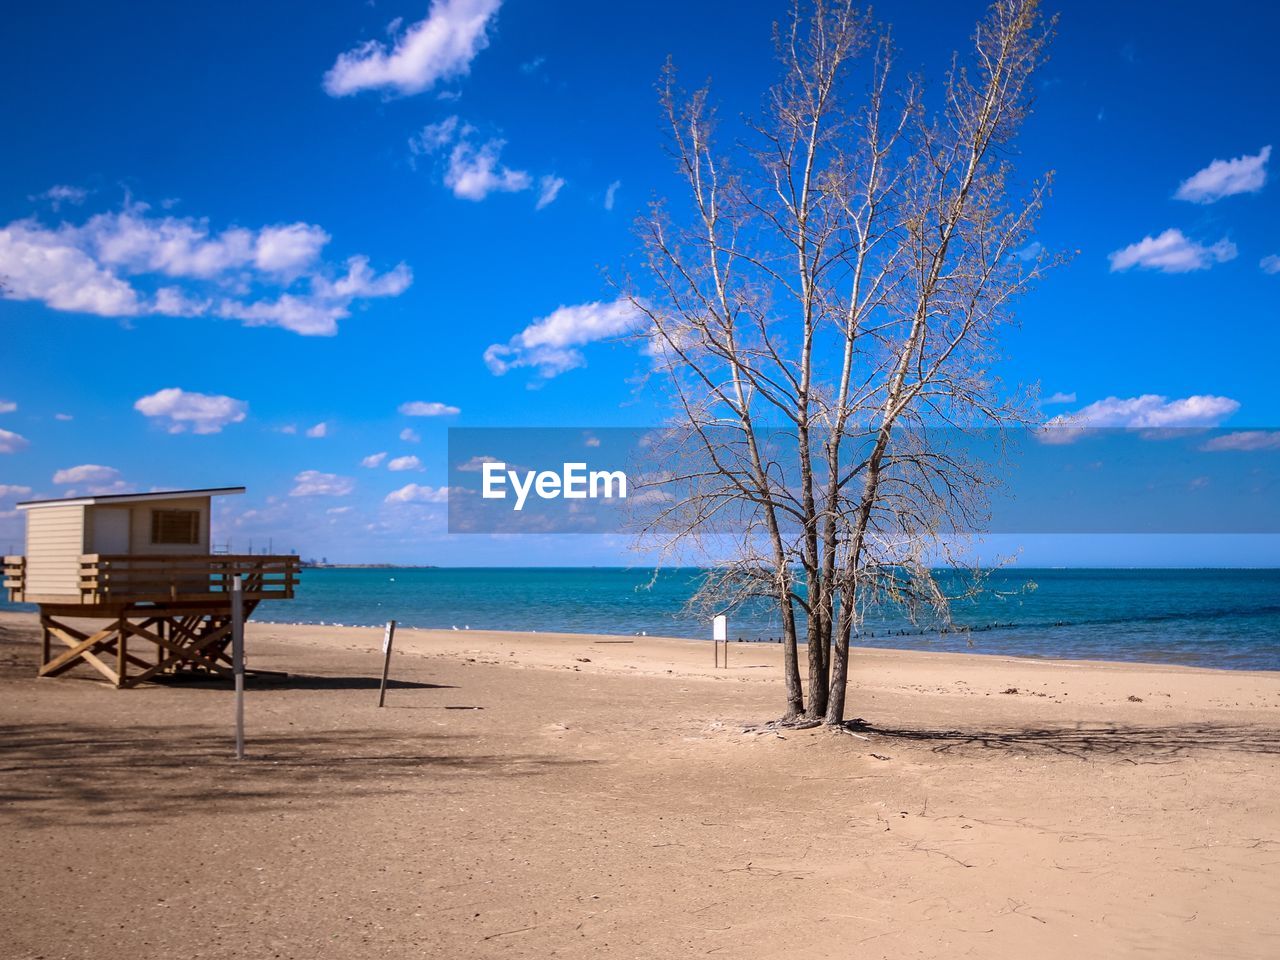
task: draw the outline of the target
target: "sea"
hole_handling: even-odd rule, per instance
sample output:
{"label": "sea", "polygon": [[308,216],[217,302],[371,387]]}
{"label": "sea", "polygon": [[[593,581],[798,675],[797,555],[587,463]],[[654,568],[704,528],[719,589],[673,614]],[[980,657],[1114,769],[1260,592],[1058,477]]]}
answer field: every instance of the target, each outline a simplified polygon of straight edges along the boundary
{"label": "sea", "polygon": [[[914,623],[898,608],[872,610],[855,642],[863,646],[1054,658],[1161,662],[1230,669],[1280,670],[1280,569],[1041,569],[1007,568],[987,573],[980,594],[953,603],[950,629],[936,622]],[[376,628],[392,618],[405,627],[667,636],[710,641],[711,623],[685,608],[706,572],[698,569],[570,568],[376,568],[304,568],[294,600],[263,603],[254,619]],[[735,642],[776,642],[782,632],[776,614],[766,603],[729,611],[728,636]],[[948,570],[939,575],[951,593],[961,593],[967,582]]]}

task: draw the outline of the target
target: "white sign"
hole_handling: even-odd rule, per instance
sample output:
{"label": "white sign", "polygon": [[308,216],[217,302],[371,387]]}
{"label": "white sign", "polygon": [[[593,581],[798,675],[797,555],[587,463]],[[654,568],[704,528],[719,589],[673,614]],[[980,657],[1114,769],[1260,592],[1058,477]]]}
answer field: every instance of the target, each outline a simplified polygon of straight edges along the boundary
{"label": "white sign", "polygon": [[394,628],[394,621],[389,621],[386,625],[384,634],[384,638],[382,646],[382,651],[385,655],[389,650],[391,645]]}
{"label": "white sign", "polygon": [[716,615],[713,620],[713,640],[720,641],[727,641],[727,617],[724,615]]}

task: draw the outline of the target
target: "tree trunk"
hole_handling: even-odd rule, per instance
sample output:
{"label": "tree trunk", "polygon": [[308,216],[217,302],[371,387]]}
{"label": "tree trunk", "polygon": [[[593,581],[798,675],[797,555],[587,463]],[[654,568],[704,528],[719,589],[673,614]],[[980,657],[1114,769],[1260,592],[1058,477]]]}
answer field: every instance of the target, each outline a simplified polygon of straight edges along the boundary
{"label": "tree trunk", "polygon": [[830,597],[830,590],[823,584],[813,584],[818,590],[810,589],[811,612],[808,618],[807,645],[809,676],[809,702],[807,716],[811,719],[822,719],[827,709],[829,684],[828,680],[829,668],[828,656],[831,633],[831,616],[827,607]]}
{"label": "tree trunk", "polygon": [[794,607],[789,595],[780,601],[784,654],[784,674],[787,704],[784,719],[790,720],[803,716],[805,712],[803,692],[799,671],[797,641]]}
{"label": "tree trunk", "polygon": [[836,630],[835,647],[832,658],[831,669],[830,689],[824,721],[829,725],[836,726],[842,725],[844,721],[848,668],[849,646],[852,627],[852,603],[842,600],[838,629]]}

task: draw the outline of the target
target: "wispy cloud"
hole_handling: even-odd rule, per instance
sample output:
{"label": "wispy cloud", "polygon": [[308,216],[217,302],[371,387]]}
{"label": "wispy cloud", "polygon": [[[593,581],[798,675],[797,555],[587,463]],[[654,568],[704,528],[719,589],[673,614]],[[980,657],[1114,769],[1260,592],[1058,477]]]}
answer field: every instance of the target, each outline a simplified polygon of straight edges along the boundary
{"label": "wispy cloud", "polygon": [[297,474],[294,479],[295,486],[290,490],[290,497],[333,496],[347,496],[355,490],[355,483],[352,478],[313,470],[306,470]]}
{"label": "wispy cloud", "polygon": [[339,56],[324,78],[324,88],[330,96],[341,97],[367,90],[383,89],[406,95],[424,92],[443,80],[466,75],[474,58],[488,46],[488,30],[502,0],[434,0],[426,18],[413,24],[400,33],[398,21],[393,22],[391,32],[395,35],[392,45],[370,40]]}
{"label": "wispy cloud", "polygon": [[615,205],[617,194],[622,184],[620,180],[614,180],[606,189],[604,200],[604,208],[607,210],[613,210]]}
{"label": "wispy cloud", "polygon": [[364,457],[361,461],[361,467],[372,469],[379,467],[387,456],[387,452],[383,451]]}
{"label": "wispy cloud", "polygon": [[1155,237],[1149,236],[1109,255],[1111,272],[1121,272],[1134,267],[1157,270],[1167,273],[1182,273],[1208,268],[1214,264],[1228,261],[1235,258],[1238,252],[1235,244],[1225,238],[1209,246],[1192,241],[1176,228],[1171,228]]}
{"label": "wispy cloud", "polygon": [[595,342],[623,335],[636,329],[643,322],[643,315],[627,300],[620,299],[612,302],[594,302],[571,306],[562,306],[548,316],[535,321],[505,344],[491,344],[484,353],[485,363],[493,374],[502,375],[513,369],[524,367],[533,369],[545,379],[587,364],[579,347]]}
{"label": "wispy cloud", "polygon": [[189,430],[196,434],[211,434],[220,432],[226,425],[241,422],[246,418],[248,410],[247,402],[222,395],[210,395],[171,387],[140,398],[134,403],[134,409],[146,416],[162,423],[170,433],[181,433]]}
{"label": "wispy cloud", "polygon": [[320,422],[305,430],[305,437],[316,439],[326,437],[328,433],[328,422]]}
{"label": "wispy cloud", "polygon": [[1074,392],[1057,392],[1042,400],[1042,405],[1052,405],[1072,403],[1076,402],[1078,395]]}
{"label": "wispy cloud", "polygon": [[19,452],[29,446],[29,441],[24,437],[15,432],[9,431],[4,429],[0,429],[0,454],[10,454]]}
{"label": "wispy cloud", "polygon": [[32,492],[32,488],[28,486],[22,485],[0,484],[0,500],[14,498],[28,495]]}
{"label": "wispy cloud", "polygon": [[545,175],[540,180],[540,194],[535,208],[540,210],[554,202],[566,182],[563,178],[552,175]]}
{"label": "wispy cloud", "polygon": [[500,157],[505,141],[493,139],[478,146],[465,140],[456,144],[451,153],[443,181],[457,198],[480,202],[493,192],[521,192],[532,187],[532,177],[525,171],[510,168],[501,163]]}
{"label": "wispy cloud", "polygon": [[1160,430],[1164,429],[1216,427],[1241,408],[1239,402],[1231,398],[1212,395],[1196,395],[1175,399],[1160,395],[1147,394],[1129,398],[1109,397],[1086,406],[1075,412],[1054,417],[1047,421],[1040,439],[1053,443],[1073,442],[1091,428],[1126,428]]}
{"label": "wispy cloud", "polygon": [[51,187],[42,193],[28,196],[28,199],[33,202],[43,201],[48,203],[54,211],[58,211],[63,204],[78,206],[86,200],[89,194],[88,190],[70,185],[60,184]]}
{"label": "wispy cloud", "polygon": [[1247,452],[1267,450],[1280,450],[1280,431],[1239,431],[1216,436],[1203,443],[1202,450],[1213,452],[1231,451],[1236,452]]}
{"label": "wispy cloud", "polygon": [[410,483],[388,494],[385,498],[385,502],[389,504],[420,503],[438,504],[447,503],[449,492],[448,487],[437,487],[426,486]]}
{"label": "wispy cloud", "polygon": [[408,455],[395,458],[388,462],[387,469],[394,472],[414,471],[418,471],[422,469],[422,464],[418,456]]}
{"label": "wispy cloud", "polygon": [[1274,275],[1280,272],[1280,255],[1271,254],[1264,257],[1259,261],[1260,268],[1267,274]]}
{"label": "wispy cloud", "polygon": [[1174,196],[1179,199],[1201,204],[1209,204],[1228,196],[1261,191],[1266,182],[1267,176],[1266,166],[1272,149],[1269,145],[1264,147],[1255,155],[1245,155],[1229,160],[1214,159],[1210,164],[1181,183]]}
{"label": "wispy cloud", "polygon": [[402,415],[420,417],[452,416],[460,413],[460,408],[437,402],[411,401],[401,404],[398,410]]}
{"label": "wispy cloud", "polygon": [[417,443],[421,442],[421,437],[419,433],[412,428],[406,426],[399,434],[399,439],[404,442]]}
{"label": "wispy cloud", "polygon": [[120,472],[112,467],[96,464],[83,464],[58,470],[52,475],[52,482],[59,485],[82,484],[86,483],[93,484],[111,483],[120,480]]}
{"label": "wispy cloud", "polygon": [[342,268],[321,261],[321,252],[331,237],[320,227],[302,222],[251,228],[233,227],[215,232],[206,220],[152,215],[146,203],[127,203],[121,210],[98,214],[78,225],[65,222],[52,229],[31,218],[13,222],[0,229],[0,274],[6,278],[5,298],[41,301],[53,309],[112,317],[159,315],[174,317],[213,316],[239,320],[248,325],[273,325],[306,335],[333,335],[356,300],[398,296],[411,284],[412,274],[404,263],[379,276],[370,268],[367,257],[351,256]]}
{"label": "wispy cloud", "polygon": [[485,463],[496,463],[500,462],[498,458],[486,455],[477,455],[472,457],[467,461],[457,466],[456,469],[462,472],[481,472]]}
{"label": "wispy cloud", "polygon": [[0,400],[0,414],[15,412],[18,408],[17,402],[1,399]]}
{"label": "wispy cloud", "polygon": [[[521,193],[535,186],[535,177],[526,170],[510,167],[502,161],[502,154],[507,142],[499,137],[484,138],[476,128],[452,115],[438,122],[427,125],[409,141],[410,163],[416,166],[416,158],[444,154],[442,182],[457,198],[478,202],[495,193]],[[537,178],[538,194],[536,209],[542,209],[553,202],[567,181],[554,174],[547,174]]]}

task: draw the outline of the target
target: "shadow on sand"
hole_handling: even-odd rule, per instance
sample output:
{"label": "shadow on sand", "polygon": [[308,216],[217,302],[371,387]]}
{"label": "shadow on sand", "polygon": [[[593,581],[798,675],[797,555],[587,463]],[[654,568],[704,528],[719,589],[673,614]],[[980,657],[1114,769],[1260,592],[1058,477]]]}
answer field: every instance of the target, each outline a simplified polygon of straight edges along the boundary
{"label": "shadow on sand", "polygon": [[373,797],[446,789],[451,778],[476,776],[518,778],[534,777],[590,762],[529,754],[496,755],[471,752],[471,738],[390,730],[313,730],[304,734],[252,733],[245,762],[233,760],[230,731],[214,733],[198,725],[104,728],[81,724],[0,724],[0,821],[33,826],[68,824],[109,826],[146,825],[174,817],[238,815],[279,808],[296,811],[348,796]]}
{"label": "shadow on sand", "polygon": [[1253,726],[1203,723],[1168,726],[1133,726],[1113,724],[1084,724],[1056,727],[1025,727],[989,730],[936,730],[886,726],[853,721],[847,726],[850,731],[894,740],[918,742],[930,746],[934,752],[943,753],[972,748],[1018,754],[1050,753],[1080,759],[1110,759],[1138,764],[1170,762],[1204,751],[1253,754],[1280,754],[1280,730]]}
{"label": "shadow on sand", "polygon": [[[246,689],[341,691],[354,690],[378,690],[381,682],[379,677],[347,676],[326,676],[249,671],[246,680]],[[232,689],[232,682],[228,679],[201,672],[183,673],[159,676],[150,682],[158,686],[187,686]],[[402,689],[457,689],[454,685],[389,678],[387,682],[387,690]]]}

